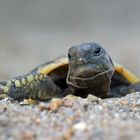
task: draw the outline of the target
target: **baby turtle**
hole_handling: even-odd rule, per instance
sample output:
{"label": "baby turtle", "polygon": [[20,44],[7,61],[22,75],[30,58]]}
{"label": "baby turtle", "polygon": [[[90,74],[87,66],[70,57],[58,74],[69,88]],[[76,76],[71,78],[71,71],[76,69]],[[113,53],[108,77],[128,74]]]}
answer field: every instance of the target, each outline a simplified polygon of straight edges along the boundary
{"label": "baby turtle", "polygon": [[39,66],[27,74],[16,77],[11,80],[5,81],[0,81],[0,96],[7,95],[17,100],[21,100],[30,98],[32,99],[45,100],[50,99],[54,97],[62,97],[68,94],[79,95],[77,96],[85,97],[89,94],[92,94],[102,98],[111,97],[121,97],[133,92],[140,91],[140,83],[138,78],[132,73],[128,70],[122,66],[113,61],[112,60],[104,48],[100,45],[91,41],[90,43],[84,43],[74,46],[70,47],[68,51],[68,58],[65,56],[60,57],[50,62],[48,62]]}

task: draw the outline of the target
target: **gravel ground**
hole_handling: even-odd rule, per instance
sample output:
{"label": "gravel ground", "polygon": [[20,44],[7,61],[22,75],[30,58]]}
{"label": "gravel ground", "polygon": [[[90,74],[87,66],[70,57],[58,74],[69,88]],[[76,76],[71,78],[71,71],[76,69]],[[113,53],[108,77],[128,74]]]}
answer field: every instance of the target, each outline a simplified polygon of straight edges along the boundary
{"label": "gravel ground", "polygon": [[0,139],[3,140],[49,140],[79,140],[77,139],[86,140],[98,140],[102,139],[107,140],[138,140],[140,136],[140,124],[139,126],[140,120],[140,93],[133,93],[121,98],[101,99],[91,95],[84,99],[79,97],[74,97],[69,95],[62,99],[53,99],[49,102],[41,102],[36,105],[26,105],[26,102],[21,102],[13,101],[9,98],[0,101]]}

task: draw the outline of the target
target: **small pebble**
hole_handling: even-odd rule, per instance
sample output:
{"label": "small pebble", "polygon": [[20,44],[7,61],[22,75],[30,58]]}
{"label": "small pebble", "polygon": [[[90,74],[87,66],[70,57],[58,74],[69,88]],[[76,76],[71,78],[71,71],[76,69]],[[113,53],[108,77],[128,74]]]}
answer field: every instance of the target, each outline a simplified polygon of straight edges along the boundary
{"label": "small pebble", "polygon": [[127,100],[123,100],[122,99],[121,104],[126,105],[128,105],[128,101]]}
{"label": "small pebble", "polygon": [[7,104],[1,104],[0,107],[0,113],[1,113],[7,110],[8,106]]}
{"label": "small pebble", "polygon": [[45,103],[44,102],[40,102],[39,105],[39,109],[42,111],[47,109],[47,107]]}
{"label": "small pebble", "polygon": [[87,97],[87,99],[89,102],[93,102],[102,103],[102,102],[101,98],[99,98],[91,94],[90,93]]}
{"label": "small pebble", "polygon": [[85,122],[78,122],[80,123],[76,123],[73,127],[72,126],[73,130],[78,131],[85,131],[85,130],[87,126]]}
{"label": "small pebble", "polygon": [[68,107],[72,107],[73,103],[73,100],[68,99],[64,98],[63,101],[63,106]]}
{"label": "small pebble", "polygon": [[30,131],[25,131],[27,132],[23,132],[22,135],[23,140],[34,140],[36,136],[34,132]]}
{"label": "small pebble", "polygon": [[55,99],[52,99],[51,103],[48,105],[48,109],[52,111],[53,111],[57,110],[61,105],[62,107],[62,99],[57,98],[53,98]]}

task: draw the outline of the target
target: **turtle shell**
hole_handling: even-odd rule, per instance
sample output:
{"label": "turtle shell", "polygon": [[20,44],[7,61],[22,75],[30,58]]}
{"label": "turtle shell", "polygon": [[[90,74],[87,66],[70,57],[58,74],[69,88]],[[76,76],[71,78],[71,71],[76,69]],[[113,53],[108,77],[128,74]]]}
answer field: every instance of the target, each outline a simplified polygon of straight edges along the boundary
{"label": "turtle shell", "polygon": [[[39,66],[31,72],[33,73],[36,72],[41,73],[47,75],[53,79],[53,81],[63,89],[65,89],[67,88],[66,79],[68,71],[69,65],[68,59],[65,55],[47,63],[43,64]],[[134,74],[123,66],[114,61],[113,62],[115,70],[115,71],[112,77],[111,81],[111,85],[110,89],[113,94],[116,94],[118,89],[120,89],[120,87],[127,86],[136,83],[140,81],[135,74]]]}

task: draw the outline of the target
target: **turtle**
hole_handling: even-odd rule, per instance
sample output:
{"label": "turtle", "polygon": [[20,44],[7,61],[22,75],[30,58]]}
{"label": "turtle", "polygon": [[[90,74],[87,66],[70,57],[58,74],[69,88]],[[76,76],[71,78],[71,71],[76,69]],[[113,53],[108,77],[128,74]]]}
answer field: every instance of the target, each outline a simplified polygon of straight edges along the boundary
{"label": "turtle", "polygon": [[70,47],[68,51],[68,55],[59,57],[53,60],[38,66],[27,74],[21,75],[16,77],[11,80],[0,81],[0,96],[3,97],[3,95],[9,96],[16,100],[20,101],[24,99],[29,99],[29,98],[37,100],[48,100],[55,97],[63,97],[69,94],[86,98],[88,94],[91,94],[101,98],[116,97],[121,97],[127,94],[134,92],[140,91],[140,81],[138,77],[130,71],[123,66],[112,60],[110,56],[104,48],[99,44],[95,42],[86,42],[88,43],[83,43]]}

